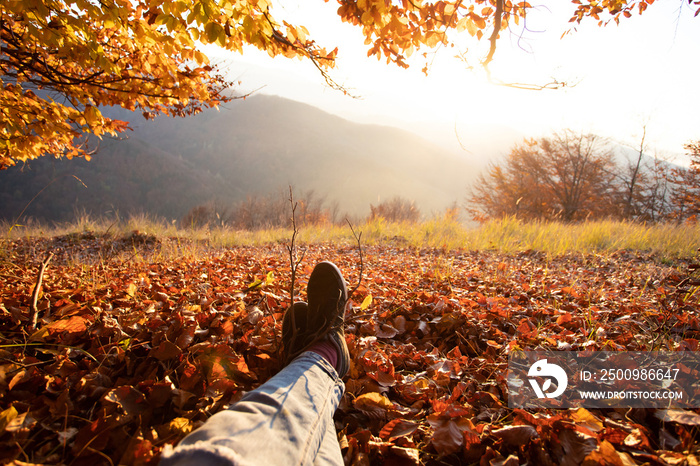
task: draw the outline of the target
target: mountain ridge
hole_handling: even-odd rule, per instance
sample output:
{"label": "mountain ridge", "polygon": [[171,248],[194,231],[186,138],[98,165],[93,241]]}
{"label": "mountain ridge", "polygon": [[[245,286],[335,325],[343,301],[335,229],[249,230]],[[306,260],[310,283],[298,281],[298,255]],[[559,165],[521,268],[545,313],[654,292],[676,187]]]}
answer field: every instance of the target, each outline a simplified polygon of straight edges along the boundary
{"label": "mountain ridge", "polygon": [[146,120],[123,109],[108,109],[108,116],[130,120],[132,129],[125,140],[104,140],[92,161],[40,159],[0,172],[0,217],[13,220],[35,194],[46,188],[26,212],[27,216],[50,221],[68,221],[79,211],[100,215],[110,211],[125,213],[142,212],[173,219],[181,218],[191,207],[213,201],[233,204],[251,196],[262,196],[290,185],[300,191],[314,190],[316,194],[338,203],[341,210],[354,215],[367,215],[370,205],[397,195],[414,201],[425,214],[439,211],[462,199],[477,170],[465,158],[398,128],[352,122],[309,105],[274,96],[258,94],[183,119],[161,116],[153,120]]}

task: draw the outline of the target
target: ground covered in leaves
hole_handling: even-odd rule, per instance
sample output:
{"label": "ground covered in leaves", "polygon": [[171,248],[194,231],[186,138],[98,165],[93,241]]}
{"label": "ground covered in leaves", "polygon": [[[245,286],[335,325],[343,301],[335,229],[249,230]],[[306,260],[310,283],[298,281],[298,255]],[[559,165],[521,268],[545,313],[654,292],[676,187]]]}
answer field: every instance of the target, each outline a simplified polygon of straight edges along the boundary
{"label": "ground covered in leaves", "polygon": [[[615,350],[698,350],[700,305],[683,281],[694,269],[690,262],[665,263],[631,251],[602,256],[575,254],[554,258],[532,251],[516,254],[408,249],[395,244],[364,249],[362,283],[355,293],[346,332],[353,363],[335,420],[346,464],[461,464],[506,465],[526,464],[695,465],[700,458],[698,443],[700,414],[690,410],[625,409],[527,410],[509,408],[506,383],[507,355],[512,349]],[[156,464],[164,446],[175,442],[280,370],[280,323],[289,299],[290,266],[285,245],[210,251],[173,258],[160,254],[161,240],[136,234],[117,240],[81,235],[39,240],[19,240],[2,244],[0,260],[0,462],[22,464]],[[316,261],[331,260],[341,268],[352,288],[359,278],[360,262],[356,246],[309,245],[298,273],[298,299],[304,299],[305,283]],[[39,312],[36,328],[32,329],[33,293],[41,265],[50,251],[55,254],[45,269],[35,309]]]}

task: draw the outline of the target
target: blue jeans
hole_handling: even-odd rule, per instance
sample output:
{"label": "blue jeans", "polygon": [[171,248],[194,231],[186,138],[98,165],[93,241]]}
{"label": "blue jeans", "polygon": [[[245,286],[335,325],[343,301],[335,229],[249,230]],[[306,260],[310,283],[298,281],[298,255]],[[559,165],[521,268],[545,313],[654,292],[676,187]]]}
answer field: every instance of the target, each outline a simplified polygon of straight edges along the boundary
{"label": "blue jeans", "polygon": [[265,383],[244,396],[227,410],[215,414],[200,427],[182,440],[176,448],[166,447],[161,458],[160,466],[193,464],[206,466],[213,465],[343,465],[343,460],[334,425],[333,417],[344,391],[344,385],[332,365],[321,356],[313,352],[305,352]]}

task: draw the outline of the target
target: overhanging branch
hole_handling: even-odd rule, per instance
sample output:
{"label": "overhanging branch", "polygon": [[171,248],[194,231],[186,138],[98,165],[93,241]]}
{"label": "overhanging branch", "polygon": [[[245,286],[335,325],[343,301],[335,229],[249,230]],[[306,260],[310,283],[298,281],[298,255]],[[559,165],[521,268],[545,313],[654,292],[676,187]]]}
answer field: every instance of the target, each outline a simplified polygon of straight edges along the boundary
{"label": "overhanging branch", "polygon": [[483,63],[484,68],[488,69],[488,65],[493,59],[496,49],[496,45],[499,34],[502,26],[503,6],[503,0],[496,0],[496,8],[494,16],[494,29],[489,39],[490,44],[489,51]]}

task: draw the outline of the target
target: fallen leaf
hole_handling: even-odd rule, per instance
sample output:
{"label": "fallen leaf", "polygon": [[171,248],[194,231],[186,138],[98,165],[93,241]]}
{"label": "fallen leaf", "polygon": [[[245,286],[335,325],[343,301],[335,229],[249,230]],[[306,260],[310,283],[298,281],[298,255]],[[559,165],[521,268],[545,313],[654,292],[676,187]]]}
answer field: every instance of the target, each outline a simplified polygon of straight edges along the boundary
{"label": "fallen leaf", "polygon": [[700,414],[690,411],[678,409],[663,409],[655,411],[654,416],[663,421],[668,422],[673,422],[685,425],[689,425],[696,426],[700,425]]}
{"label": "fallen leaf", "polygon": [[503,440],[507,445],[514,446],[526,445],[531,441],[539,436],[536,429],[534,427],[525,425],[520,425],[516,426],[509,426],[499,429],[491,431],[490,434]]}
{"label": "fallen leaf", "polygon": [[7,432],[16,432],[25,431],[31,428],[38,421],[31,416],[29,412],[25,412],[17,415],[6,425],[4,430]]}
{"label": "fallen leaf", "polygon": [[604,424],[590,412],[584,408],[579,408],[571,414],[571,419],[578,425],[583,426],[589,429],[593,432],[599,432],[604,429]]}
{"label": "fallen leaf", "polygon": [[465,417],[449,418],[442,417],[438,415],[432,415],[428,417],[428,422],[433,429],[433,434],[430,439],[430,443],[438,454],[440,456],[446,456],[455,453],[464,447],[465,443],[465,434],[477,435],[475,428],[471,421]]}
{"label": "fallen leaf", "polygon": [[625,466],[625,462],[620,456],[612,444],[604,440],[603,440],[594,451],[587,455],[581,465],[584,466],[594,466],[598,465],[611,466]]}
{"label": "fallen leaf", "polygon": [[182,353],[179,347],[175,344],[166,340],[164,340],[158,347],[154,348],[150,351],[149,356],[153,357],[161,361],[178,358]]}
{"label": "fallen leaf", "polygon": [[385,418],[389,412],[394,410],[394,404],[382,394],[375,392],[371,392],[358,396],[353,402],[353,406],[360,411],[373,418]]}
{"label": "fallen leaf", "polygon": [[10,406],[10,407],[6,409],[0,413],[0,431],[4,431],[9,424],[18,416],[18,413],[14,406]]}
{"label": "fallen leaf", "polygon": [[64,332],[70,334],[80,334],[86,331],[89,325],[89,321],[81,316],[71,316],[71,317],[53,322],[45,326],[44,328],[51,333],[60,333]]}
{"label": "fallen leaf", "polygon": [[127,422],[147,410],[149,405],[144,395],[133,387],[129,386],[122,386],[111,390],[103,396],[103,403],[112,408],[108,410],[113,412],[119,422]]}
{"label": "fallen leaf", "polygon": [[419,428],[419,424],[415,422],[402,419],[395,419],[384,425],[378,436],[387,441],[392,441],[400,437],[407,436],[414,433]]}
{"label": "fallen leaf", "polygon": [[390,453],[402,459],[408,460],[401,463],[407,465],[413,465],[417,466],[421,464],[420,457],[420,450],[416,448],[406,448],[392,445],[390,449]]}
{"label": "fallen leaf", "polygon": [[373,299],[371,292],[369,295],[368,293],[361,304],[360,309],[360,310],[364,311],[369,308],[369,307],[372,303]]}

